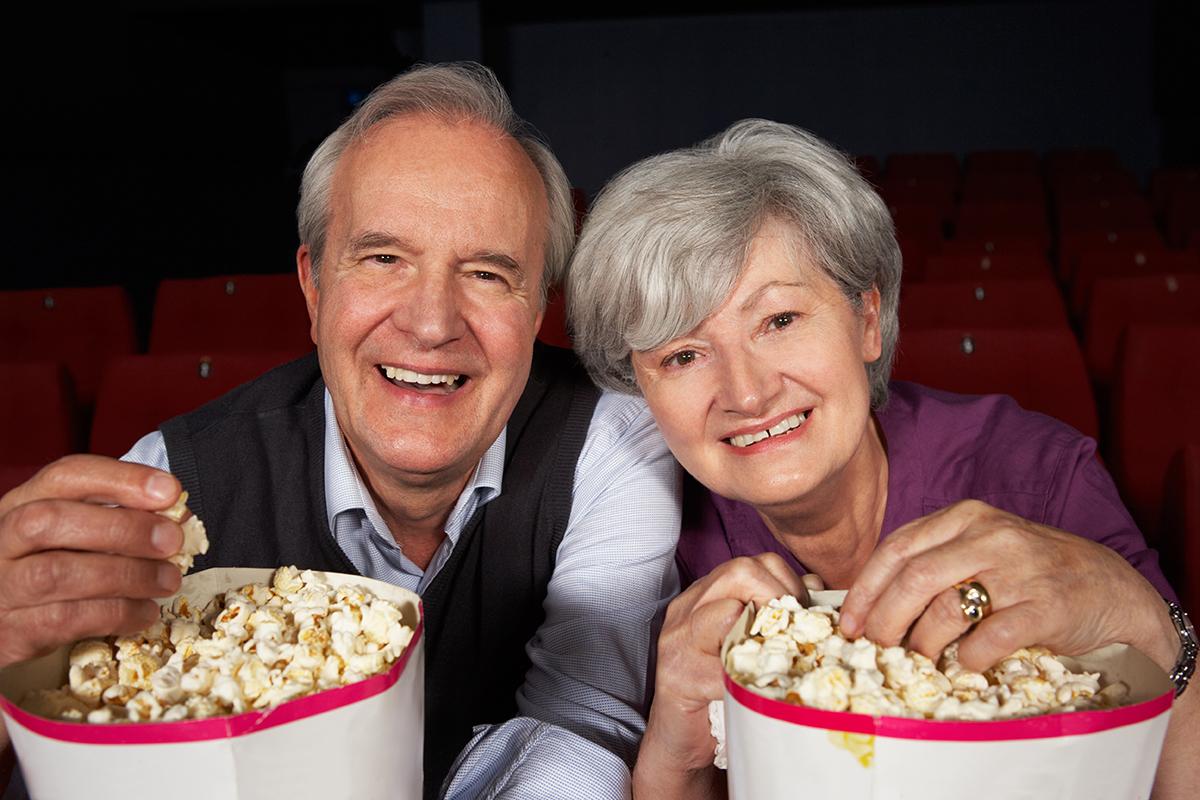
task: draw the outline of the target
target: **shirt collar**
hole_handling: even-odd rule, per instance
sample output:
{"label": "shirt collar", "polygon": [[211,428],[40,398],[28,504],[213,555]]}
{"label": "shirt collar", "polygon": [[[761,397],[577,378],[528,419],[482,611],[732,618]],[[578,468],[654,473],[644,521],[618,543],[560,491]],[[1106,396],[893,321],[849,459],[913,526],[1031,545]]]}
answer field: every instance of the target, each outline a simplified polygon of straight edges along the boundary
{"label": "shirt collar", "polygon": [[[341,512],[362,511],[378,533],[387,535],[388,531],[354,463],[335,416],[330,393],[326,388],[324,396],[325,424],[325,448],[324,473],[327,521],[330,530],[335,530],[335,519]],[[456,502],[447,520],[445,529],[449,538],[455,542],[474,511],[500,495],[503,478],[506,435],[506,426],[485,452]]]}

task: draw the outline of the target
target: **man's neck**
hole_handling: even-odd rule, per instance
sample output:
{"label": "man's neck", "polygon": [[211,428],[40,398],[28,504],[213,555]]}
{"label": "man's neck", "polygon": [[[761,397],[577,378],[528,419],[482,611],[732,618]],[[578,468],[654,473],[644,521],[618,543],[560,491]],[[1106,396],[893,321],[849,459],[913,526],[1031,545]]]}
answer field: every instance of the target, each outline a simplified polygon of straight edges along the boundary
{"label": "man's neck", "polygon": [[474,471],[474,467],[456,475],[447,475],[419,482],[396,480],[366,466],[356,458],[357,466],[378,511],[393,538],[406,557],[423,570],[427,567],[446,536],[445,527],[448,518],[462,492]]}

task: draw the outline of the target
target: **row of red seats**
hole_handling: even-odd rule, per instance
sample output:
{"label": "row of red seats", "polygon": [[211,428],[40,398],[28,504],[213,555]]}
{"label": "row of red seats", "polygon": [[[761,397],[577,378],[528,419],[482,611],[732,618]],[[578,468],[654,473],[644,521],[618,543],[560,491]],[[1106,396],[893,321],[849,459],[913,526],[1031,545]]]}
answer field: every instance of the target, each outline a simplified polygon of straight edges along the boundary
{"label": "row of red seats", "polygon": [[[153,354],[184,353],[203,354],[244,352],[247,348],[299,355],[311,349],[308,315],[294,273],[163,280],[157,288],[147,351]],[[95,401],[101,378],[110,359],[139,352],[131,301],[122,286],[0,292],[0,362],[27,361],[62,361],[67,367],[80,403],[89,408]]]}

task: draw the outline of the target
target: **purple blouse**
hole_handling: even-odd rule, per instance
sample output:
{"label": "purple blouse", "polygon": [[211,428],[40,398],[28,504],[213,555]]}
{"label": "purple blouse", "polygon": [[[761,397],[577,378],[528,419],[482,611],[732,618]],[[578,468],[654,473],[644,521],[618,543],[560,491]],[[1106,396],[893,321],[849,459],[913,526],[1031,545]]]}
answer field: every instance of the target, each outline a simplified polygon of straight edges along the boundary
{"label": "purple blouse", "polygon": [[[1112,479],[1095,456],[1096,442],[1058,420],[1021,409],[1012,398],[1003,395],[971,396],[948,393],[905,382],[891,382],[889,402],[876,415],[884,436],[889,464],[888,495],[880,539],[906,523],[963,499],[977,499],[1035,522],[1052,526],[1106,545],[1123,556],[1170,601],[1176,598],[1160,569],[1155,551],[1150,549],[1121,501]],[[776,540],[752,506],[713,495],[689,477],[685,486],[683,524],[676,557],[684,587],[730,558],[771,551],[780,554],[800,575],[806,571],[786,547]]]}

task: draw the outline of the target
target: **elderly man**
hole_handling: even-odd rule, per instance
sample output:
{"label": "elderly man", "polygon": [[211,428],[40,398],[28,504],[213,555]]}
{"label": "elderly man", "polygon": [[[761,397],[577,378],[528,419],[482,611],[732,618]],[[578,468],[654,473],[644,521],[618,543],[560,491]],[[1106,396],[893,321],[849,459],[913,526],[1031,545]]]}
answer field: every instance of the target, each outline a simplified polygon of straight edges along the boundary
{"label": "elderly man", "polygon": [[652,617],[676,587],[672,558],[680,518],[674,465],[641,402],[598,393],[568,355],[535,346],[547,285],[560,277],[574,240],[569,186],[555,157],[530,134],[489,71],[470,64],[417,68],[380,87],[317,149],[304,173],[299,210],[298,269],[318,354],[278,369],[139,441],[123,462],[78,455],[53,464],[0,500],[0,665],[20,660],[84,636],[137,630],[154,618],[153,598],[176,591],[179,571],[163,560],[181,546],[180,528],[149,511],[170,506],[183,486],[209,529],[213,547],[197,566],[298,566],[368,575],[418,591],[424,599],[428,640],[425,775],[427,796],[621,796],[643,726],[641,710]]}

